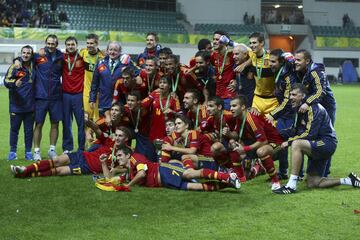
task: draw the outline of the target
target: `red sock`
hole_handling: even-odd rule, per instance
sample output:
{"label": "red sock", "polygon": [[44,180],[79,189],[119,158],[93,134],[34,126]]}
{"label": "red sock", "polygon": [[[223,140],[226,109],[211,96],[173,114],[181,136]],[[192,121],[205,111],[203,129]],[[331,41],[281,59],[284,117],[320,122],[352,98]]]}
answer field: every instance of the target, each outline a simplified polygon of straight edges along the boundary
{"label": "red sock", "polygon": [[270,177],[273,183],[274,182],[278,182],[279,180],[274,164],[272,157],[269,154],[261,159],[263,165],[266,171]]}
{"label": "red sock", "polygon": [[209,169],[204,168],[201,172],[201,177],[205,178],[206,179],[218,180],[223,181],[227,181],[229,177],[229,175],[228,173],[224,173],[216,171]]}
{"label": "red sock", "polygon": [[230,155],[231,161],[233,166],[232,167],[234,171],[237,175],[241,182],[246,182],[246,178],[243,167],[241,162],[240,155],[236,152],[232,151],[231,153],[230,151]]}
{"label": "red sock", "polygon": [[51,169],[43,171],[35,172],[34,172],[30,175],[33,177],[40,177],[51,176],[55,176],[56,174],[56,168],[51,168]]}
{"label": "red sock", "polygon": [[183,160],[182,161],[185,168],[190,168],[195,169],[195,167],[192,160],[189,158],[187,158]]}
{"label": "red sock", "polygon": [[28,174],[36,172],[39,172],[48,170],[54,167],[54,165],[53,160],[44,160],[37,162],[30,165],[26,167],[25,173]]}

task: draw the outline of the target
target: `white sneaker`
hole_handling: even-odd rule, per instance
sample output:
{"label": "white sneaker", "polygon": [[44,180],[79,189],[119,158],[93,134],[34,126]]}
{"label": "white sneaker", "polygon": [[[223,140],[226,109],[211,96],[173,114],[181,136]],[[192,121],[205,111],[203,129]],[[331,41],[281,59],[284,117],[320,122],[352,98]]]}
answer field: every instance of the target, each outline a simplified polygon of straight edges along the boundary
{"label": "white sneaker", "polygon": [[281,188],[281,185],[279,181],[277,182],[273,182],[272,185],[271,189],[272,191],[277,190]]}
{"label": "white sneaker", "polygon": [[48,152],[48,156],[52,161],[56,156],[57,158],[57,154],[55,150],[51,150],[51,148]]}
{"label": "white sneaker", "polygon": [[23,166],[10,165],[10,168],[13,175],[15,176],[24,172],[26,168]]}
{"label": "white sneaker", "polygon": [[230,185],[232,185],[235,189],[239,189],[241,188],[241,184],[239,179],[238,178],[236,173],[230,173],[230,176],[228,181]]}
{"label": "white sneaker", "polygon": [[41,159],[40,151],[38,152],[34,152],[33,159],[35,161],[40,161]]}

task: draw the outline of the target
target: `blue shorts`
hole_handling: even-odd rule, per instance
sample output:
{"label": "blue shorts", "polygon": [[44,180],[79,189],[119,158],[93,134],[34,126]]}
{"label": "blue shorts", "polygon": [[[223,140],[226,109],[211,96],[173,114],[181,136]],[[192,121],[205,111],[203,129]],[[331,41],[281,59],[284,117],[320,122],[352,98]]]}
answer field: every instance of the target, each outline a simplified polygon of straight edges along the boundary
{"label": "blue shorts", "polygon": [[83,152],[82,150],[78,150],[77,152],[67,154],[70,160],[69,167],[71,171],[72,174],[75,175],[88,174],[92,173],[83,154]]}
{"label": "blue shorts", "polygon": [[159,169],[159,171],[161,179],[161,184],[165,187],[176,189],[178,189],[187,190],[187,186],[188,182],[183,180],[182,177],[183,173],[186,169],[182,164],[178,163],[161,163]]}
{"label": "blue shorts", "polygon": [[319,175],[317,176],[323,176],[326,166],[327,162],[335,152],[337,146],[336,142],[332,139],[329,139],[325,138],[320,140],[309,141],[311,146],[311,156],[309,156],[308,161],[307,173],[315,173]]}
{"label": "blue shorts", "polygon": [[217,170],[218,169],[218,165],[216,161],[211,157],[208,157],[200,155],[198,157],[198,169],[206,168],[207,169]]}
{"label": "blue shorts", "polygon": [[44,123],[46,116],[47,112],[49,112],[51,122],[58,122],[62,120],[62,111],[63,113],[62,105],[62,101],[60,100],[50,100],[36,99],[35,102],[35,122],[38,123]]}

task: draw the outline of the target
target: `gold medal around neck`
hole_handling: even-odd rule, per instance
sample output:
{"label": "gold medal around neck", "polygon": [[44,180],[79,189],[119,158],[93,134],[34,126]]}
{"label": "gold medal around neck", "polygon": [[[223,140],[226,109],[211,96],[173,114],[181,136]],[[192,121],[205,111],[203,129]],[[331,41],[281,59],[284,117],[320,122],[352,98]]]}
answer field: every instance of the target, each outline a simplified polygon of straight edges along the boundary
{"label": "gold medal around neck", "polygon": [[221,80],[222,79],[222,75],[221,74],[218,78]]}

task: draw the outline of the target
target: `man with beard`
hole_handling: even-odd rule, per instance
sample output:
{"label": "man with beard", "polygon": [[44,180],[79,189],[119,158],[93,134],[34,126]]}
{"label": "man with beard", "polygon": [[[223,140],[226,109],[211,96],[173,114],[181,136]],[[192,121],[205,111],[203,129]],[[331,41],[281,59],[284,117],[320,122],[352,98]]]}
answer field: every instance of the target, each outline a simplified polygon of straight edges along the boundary
{"label": "man with beard", "polygon": [[139,67],[144,68],[146,59],[147,59],[150,57],[157,57],[159,56],[159,52],[161,49],[161,45],[157,43],[159,40],[157,34],[154,32],[148,32],[146,36],[146,48],[145,48],[143,53],[139,54],[137,58],[137,62],[136,62]]}

